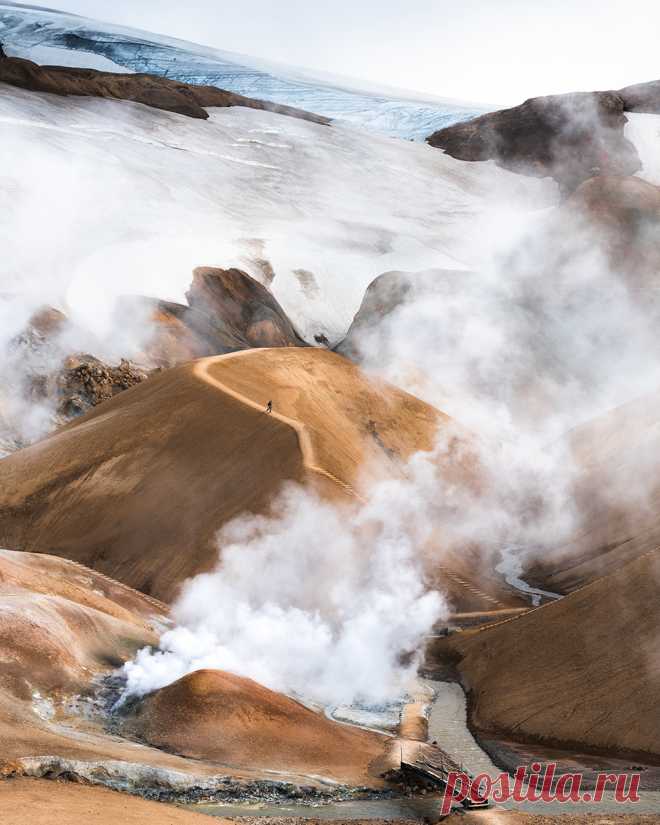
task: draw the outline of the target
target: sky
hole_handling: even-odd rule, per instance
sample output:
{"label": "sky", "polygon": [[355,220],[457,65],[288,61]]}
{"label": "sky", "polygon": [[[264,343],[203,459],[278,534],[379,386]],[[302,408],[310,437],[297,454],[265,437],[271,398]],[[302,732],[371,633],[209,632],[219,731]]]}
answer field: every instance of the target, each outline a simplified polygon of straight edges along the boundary
{"label": "sky", "polygon": [[243,0],[231,3],[220,0],[69,0],[42,0],[42,4],[113,22],[158,32],[227,50],[439,96],[453,97],[478,102],[517,103],[530,96],[571,91],[615,88],[660,77],[660,53],[656,47],[660,26],[660,3],[649,0],[462,0],[322,0]]}

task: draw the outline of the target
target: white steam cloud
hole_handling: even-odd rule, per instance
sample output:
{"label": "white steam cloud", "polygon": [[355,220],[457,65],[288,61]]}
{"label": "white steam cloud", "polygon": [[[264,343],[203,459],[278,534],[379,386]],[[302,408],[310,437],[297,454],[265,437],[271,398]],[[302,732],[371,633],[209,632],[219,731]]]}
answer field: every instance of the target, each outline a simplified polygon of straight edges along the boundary
{"label": "white steam cloud", "polygon": [[188,582],[172,613],[177,625],[160,639],[160,650],[144,649],[125,668],[127,679],[126,695],[141,694],[161,687],[190,672],[202,668],[218,668],[248,676],[273,689],[292,693],[326,704],[377,702],[400,696],[416,667],[421,643],[433,624],[447,613],[445,599],[425,586],[421,549],[429,543],[433,527],[432,512],[436,471],[430,454],[420,454],[410,461],[407,478],[380,482],[373,489],[368,503],[359,509],[339,508],[294,485],[282,491],[269,516],[245,516],[226,525],[219,537],[222,561],[216,571],[198,576]]}
{"label": "white steam cloud", "polygon": [[[6,250],[3,287],[10,295],[0,342],[3,370],[20,375],[21,364],[4,354],[30,313],[45,303],[71,309],[81,331],[75,345],[98,355],[120,343],[123,357],[142,344],[143,322],[127,323],[120,341],[111,310],[117,294],[132,290],[180,301],[193,265],[235,263],[241,237],[273,264],[275,294],[308,334],[324,330],[332,340],[355,309],[356,298],[375,272],[396,268],[460,267],[475,269],[414,294],[383,323],[361,332],[355,344],[368,368],[436,404],[475,433],[467,454],[454,455],[441,431],[435,451],[415,456],[399,478],[374,485],[363,508],[339,509],[296,487],[284,490],[268,516],[246,516],[226,526],[219,537],[219,568],[189,581],[173,611],[176,627],[162,637],[159,650],[144,650],[126,667],[127,695],[144,694],[200,667],[216,667],[247,675],[271,687],[327,703],[381,701],[401,694],[424,637],[450,607],[426,580],[442,553],[476,545],[489,551],[507,543],[540,552],[561,542],[577,523],[571,492],[575,469],[563,435],[574,425],[659,385],[660,350],[652,292],[630,288],[602,250],[602,238],[576,220],[548,229],[553,215],[532,213],[532,207],[551,203],[555,186],[506,173],[490,164],[461,164],[428,147],[406,145],[243,110],[215,113],[206,124],[115,103],[55,101],[18,92],[0,100],[3,163],[1,239]],[[30,437],[43,426],[43,410],[28,408]],[[519,207],[502,210],[503,200],[515,201],[521,192],[531,199],[523,218]],[[310,296],[292,273],[303,271]]]}
{"label": "white steam cloud", "polygon": [[[349,341],[363,367],[419,396],[483,435],[519,443],[528,438],[545,448],[573,427],[627,401],[657,388],[660,384],[660,348],[658,288],[653,280],[638,283],[608,258],[599,228],[577,213],[545,214],[522,239],[518,238],[480,273],[447,272],[392,273],[383,291],[396,291],[397,284],[412,285],[404,299],[384,319],[358,326]],[[652,249],[660,240],[657,224],[641,242]]]}
{"label": "white steam cloud", "polygon": [[[258,259],[266,259],[276,274],[271,287],[304,336],[323,331],[334,342],[345,330],[375,272],[409,263],[453,265],[477,251],[470,239],[487,202],[507,199],[513,210],[553,202],[555,186],[516,176],[493,167],[462,164],[433,149],[237,108],[214,113],[205,123],[128,104],[38,95],[13,89],[0,98],[0,159],[4,160],[0,186],[0,235],[4,248],[2,280],[8,324],[0,332],[5,414],[23,442],[32,440],[52,428],[52,405],[36,403],[28,391],[32,373],[79,349],[108,361],[138,354],[149,331],[146,319],[114,316],[117,297],[133,292],[181,301],[194,265],[240,265],[259,278]],[[420,551],[436,518],[431,511],[439,488],[422,489],[419,466],[403,481],[371,491],[366,512],[343,516],[305,492],[287,492],[268,521],[242,521],[221,535],[222,564],[217,573],[192,582],[174,613],[180,627],[164,639],[162,654],[141,654],[131,673],[130,690],[149,690],[207,662],[251,675],[272,686],[329,699],[372,698],[398,693],[411,665],[402,667],[399,658],[418,649],[423,636],[446,609],[440,595],[427,593]],[[11,342],[43,304],[62,309],[73,321],[71,336],[34,353],[34,371]],[[260,632],[271,639],[271,646],[257,644]]]}
{"label": "white steam cloud", "polygon": [[[441,431],[434,452],[416,455],[401,480],[378,483],[370,492],[368,504],[350,517],[302,490],[285,492],[269,518],[249,516],[227,526],[220,537],[221,560],[217,571],[191,580],[173,611],[177,627],[162,637],[160,651],[144,650],[126,667],[127,695],[146,693],[202,666],[226,669],[253,677],[271,687],[328,703],[390,699],[398,695],[416,660],[401,668],[402,654],[415,651],[447,607],[427,586],[425,575],[448,553],[477,547],[486,568],[494,569],[492,553],[507,546],[535,556],[562,545],[581,523],[574,489],[578,473],[568,433],[574,426],[660,385],[660,344],[654,288],[611,257],[608,234],[581,213],[563,209],[508,228],[500,221],[500,249],[482,273],[427,273],[387,317],[356,331],[353,343],[368,368],[438,405],[476,433],[456,433],[463,444],[456,455]],[[641,504],[649,482],[624,490],[608,477],[617,500]]]}
{"label": "white steam cloud", "polygon": [[516,443],[481,441],[450,422],[443,423],[432,451],[416,453],[401,469],[401,476],[373,483],[366,504],[351,508],[324,501],[308,490],[292,485],[281,493],[268,516],[246,515],[226,525],[218,536],[220,555],[217,570],[188,580],[172,612],[176,627],[162,635],[158,650],[145,648],[123,668],[127,681],[124,698],[154,691],[197,669],[216,668],[248,676],[269,687],[327,705],[388,702],[401,698],[417,668],[427,634],[451,612],[451,605],[438,590],[437,569],[449,552],[472,546],[489,555],[512,541],[536,548],[562,541],[574,526],[574,515],[565,493],[571,464],[564,449],[564,463],[559,463],[559,449],[550,455],[531,442]]}

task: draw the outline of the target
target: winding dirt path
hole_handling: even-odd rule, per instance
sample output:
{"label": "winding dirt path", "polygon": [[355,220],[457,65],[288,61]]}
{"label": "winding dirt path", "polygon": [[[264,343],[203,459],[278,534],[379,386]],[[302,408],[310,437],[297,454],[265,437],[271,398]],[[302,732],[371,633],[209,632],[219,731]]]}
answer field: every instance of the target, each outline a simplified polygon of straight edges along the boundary
{"label": "winding dirt path", "polygon": [[[305,469],[326,479],[338,486],[347,494],[365,505],[366,500],[349,484],[318,465],[316,455],[311,438],[304,423],[296,419],[281,414],[274,410],[270,414],[266,413],[264,406],[257,403],[248,397],[236,391],[210,374],[209,368],[215,364],[223,363],[230,359],[234,359],[254,353],[252,349],[239,352],[205,358],[196,362],[194,368],[194,375],[203,381],[242,403],[291,427],[296,433]],[[266,351],[274,348],[262,348]]]}
{"label": "winding dirt path", "polygon": [[[212,375],[208,372],[213,365],[223,363],[230,359],[237,359],[253,353],[253,349],[239,352],[205,358],[195,362],[194,375],[201,380],[255,410],[265,415],[269,415],[293,429],[296,433],[305,469],[326,479],[339,486],[347,495],[365,505],[367,501],[347,482],[339,478],[319,465],[313,444],[305,424],[297,419],[282,414],[273,409],[272,413],[267,414],[263,405],[257,403],[247,396],[238,392]],[[470,594],[497,608],[502,608],[506,606],[498,599],[485,593],[444,565],[439,566],[445,575]],[[274,348],[264,348],[265,351]]]}

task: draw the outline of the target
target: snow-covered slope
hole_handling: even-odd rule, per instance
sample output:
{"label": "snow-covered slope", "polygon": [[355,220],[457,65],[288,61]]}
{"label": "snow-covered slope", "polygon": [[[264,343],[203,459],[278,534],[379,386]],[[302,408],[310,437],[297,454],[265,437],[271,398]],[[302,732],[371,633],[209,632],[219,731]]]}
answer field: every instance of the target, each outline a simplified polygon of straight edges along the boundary
{"label": "snow-covered slope", "polygon": [[356,81],[325,77],[229,52],[209,48],[153,34],[111,25],[60,12],[0,2],[0,41],[4,42],[8,54],[27,57],[35,62],[92,67],[106,70],[147,72],[197,84],[208,84],[248,96],[290,105],[392,136],[422,140],[436,130],[476,115],[486,110],[483,106],[448,100],[428,98],[395,90],[363,87]]}
{"label": "snow-covered slope", "polygon": [[625,135],[634,145],[642,163],[642,168],[638,174],[638,176],[657,186],[660,185],[660,115],[641,113],[626,113],[628,122],[625,128]]}
{"label": "snow-covered slope", "polygon": [[555,184],[510,173],[489,163],[462,163],[424,144],[393,140],[344,127],[324,126],[268,112],[242,108],[212,109],[209,121],[199,121],[130,103],[44,95],[6,87],[0,97],[0,279],[2,292],[29,295],[30,301],[61,303],[63,295],[97,333],[108,325],[113,296],[132,291],[182,301],[195,265],[241,266],[267,284],[307,340],[322,332],[333,342],[345,333],[369,283],[381,272],[393,269],[459,268],[475,266],[496,247],[498,222],[506,219],[507,211],[549,204],[555,197]]}

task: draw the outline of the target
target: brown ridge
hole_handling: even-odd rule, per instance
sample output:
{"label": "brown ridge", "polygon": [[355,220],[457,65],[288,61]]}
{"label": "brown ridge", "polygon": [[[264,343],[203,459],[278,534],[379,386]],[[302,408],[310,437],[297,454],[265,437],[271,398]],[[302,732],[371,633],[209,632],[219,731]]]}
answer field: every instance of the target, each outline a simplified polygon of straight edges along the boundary
{"label": "brown ridge", "polygon": [[50,66],[42,66],[25,59],[9,57],[0,58],[0,82],[31,91],[67,96],[95,97],[129,101],[199,119],[206,119],[210,116],[206,108],[238,106],[269,111],[325,125],[331,122],[327,118],[292,107],[250,98],[211,86],[198,86],[148,74],[120,74],[91,69]]}

